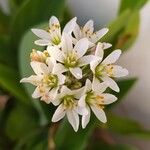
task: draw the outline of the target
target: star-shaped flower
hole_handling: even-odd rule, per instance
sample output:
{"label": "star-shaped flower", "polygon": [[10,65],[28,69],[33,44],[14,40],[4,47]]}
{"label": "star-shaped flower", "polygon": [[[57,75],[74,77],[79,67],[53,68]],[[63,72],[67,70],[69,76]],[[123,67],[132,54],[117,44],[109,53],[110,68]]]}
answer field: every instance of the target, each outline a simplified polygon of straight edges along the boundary
{"label": "star-shaped flower", "polygon": [[67,70],[65,71],[69,70],[75,78],[80,79],[82,78],[82,70],[83,69],[79,68],[85,65],[90,64],[91,61],[99,59],[98,58],[98,57],[94,55],[85,55],[88,49],[89,45],[88,39],[86,38],[84,38],[78,41],[74,47],[71,37],[66,34],[63,34],[62,43],[61,51],[58,47],[55,47],[49,46],[48,49],[47,49],[51,57],[52,57],[64,65],[64,71]]}
{"label": "star-shaped flower", "polygon": [[[86,37],[86,39],[87,37],[90,43],[90,47],[94,46],[94,44],[95,44],[109,31],[108,28],[104,28],[98,31],[94,32],[94,25],[93,20],[89,20],[83,27],[80,27],[76,22],[76,25],[73,31],[75,38],[73,38],[73,39],[75,43],[79,40]],[[103,43],[104,50],[105,49],[106,49],[112,46],[110,45],[112,44],[107,43]]]}
{"label": "star-shaped flower", "polygon": [[82,97],[80,98],[78,103],[79,107],[78,111],[82,116],[82,128],[85,128],[87,125],[90,119],[91,113],[91,109],[95,115],[101,122],[106,123],[107,120],[106,117],[105,113],[103,109],[104,109],[104,105],[107,105],[116,101],[117,99],[114,95],[107,93],[102,93],[106,90],[107,86],[103,83],[97,85],[92,83],[91,82],[88,78],[86,81],[86,82],[83,93],[82,92]]}
{"label": "star-shaped flower", "polygon": [[68,22],[61,33],[61,29],[59,21],[55,16],[52,16],[49,21],[49,27],[48,31],[46,31],[42,29],[32,29],[32,32],[40,38],[40,39],[35,41],[35,44],[42,46],[54,45],[59,46],[61,43],[63,33],[65,33],[70,34],[71,37],[71,34],[74,28],[76,23],[76,19],[78,18],[75,17]]}
{"label": "star-shaped flower", "polygon": [[113,79],[114,78],[123,77],[128,75],[128,70],[117,65],[115,65],[113,64],[117,61],[121,54],[121,50],[118,50],[120,49],[114,51],[110,54],[103,60],[104,55],[104,51],[101,43],[98,43],[95,53],[96,56],[99,56],[100,59],[98,61],[94,61],[90,63],[90,67],[94,75],[94,79],[93,77],[94,82],[98,84],[100,81],[101,80],[105,82],[108,86],[109,87],[113,90],[117,92],[120,90],[117,84]]}
{"label": "star-shaped flower", "polygon": [[71,90],[65,86],[64,85],[61,89],[61,90],[60,94],[57,95],[56,100],[54,104],[57,105],[59,105],[54,114],[52,118],[52,122],[56,122],[60,120],[66,115],[67,115],[68,120],[71,125],[72,125],[73,129],[77,132],[77,131],[79,127],[79,123],[78,106],[78,101],[76,101],[80,98],[82,90],[82,89],[75,90]]}
{"label": "star-shaped flower", "polygon": [[65,83],[65,77],[62,73],[61,75],[62,70],[60,70],[61,66],[62,65],[55,63],[57,62],[49,57],[46,61],[47,61],[47,65],[44,63],[33,61],[30,63],[32,68],[36,75],[31,75],[31,76],[27,78],[24,78],[20,81],[23,82],[27,82],[32,84],[36,86],[37,86],[35,90],[32,95],[33,98],[40,98],[41,96],[41,100],[45,101],[47,103],[53,102],[54,98],[55,100],[55,96],[56,96],[60,86],[61,85]]}

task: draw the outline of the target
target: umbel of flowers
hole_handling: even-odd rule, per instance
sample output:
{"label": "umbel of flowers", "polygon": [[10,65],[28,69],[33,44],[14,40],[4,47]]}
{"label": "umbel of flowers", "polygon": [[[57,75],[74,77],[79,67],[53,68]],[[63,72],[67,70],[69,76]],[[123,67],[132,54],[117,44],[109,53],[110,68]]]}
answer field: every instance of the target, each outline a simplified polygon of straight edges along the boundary
{"label": "umbel of flowers", "polygon": [[104,59],[104,52],[107,51],[106,49],[111,47],[111,44],[105,43],[100,42],[100,39],[108,32],[108,28],[104,28],[98,31],[94,31],[93,21],[89,20],[82,28],[77,23],[77,18],[76,17],[69,21],[66,25],[62,31],[60,24],[58,20],[55,16],[52,16],[49,21],[49,29],[45,31],[41,29],[32,29],[32,32],[40,38],[34,42],[35,44],[46,47],[43,52],[34,50],[31,53],[31,62],[30,64],[35,74],[27,78],[23,78],[20,82],[27,82],[33,84],[36,88],[32,95],[33,98],[38,98],[48,104],[52,103],[53,105],[58,106],[52,118],[52,122],[56,122],[60,120],[66,116],[69,122],[72,126],[75,131],[77,131],[79,127],[79,115],[81,115],[82,119],[81,123],[83,128],[85,128],[90,120],[90,116],[93,111],[95,115],[101,122],[106,123],[107,119],[104,110],[105,106],[116,101],[117,97],[109,93],[105,92],[108,87],[115,91],[119,93],[119,88],[117,84],[114,80],[114,78],[122,77],[128,75],[128,71],[120,66],[113,64],[117,61],[121,54],[121,50],[118,49],[114,51],[106,57]]}

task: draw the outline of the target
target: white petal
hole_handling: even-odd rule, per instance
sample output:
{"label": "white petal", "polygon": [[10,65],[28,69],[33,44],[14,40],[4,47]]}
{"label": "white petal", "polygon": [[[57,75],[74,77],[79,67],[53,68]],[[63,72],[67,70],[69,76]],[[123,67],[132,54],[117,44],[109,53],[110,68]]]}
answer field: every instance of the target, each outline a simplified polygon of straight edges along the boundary
{"label": "white petal", "polygon": [[58,61],[62,63],[63,63],[64,59],[63,52],[57,48],[56,47],[48,46],[47,50],[51,57],[52,57]]}
{"label": "white petal", "polygon": [[59,105],[60,101],[57,100],[56,102],[55,98],[56,98],[59,87],[55,87],[57,88],[54,88],[49,91],[48,91],[41,95],[42,96],[41,99],[42,100],[48,104],[50,104],[51,101],[55,106]]}
{"label": "white petal", "polygon": [[41,81],[43,77],[44,76],[31,75],[30,77],[21,79],[20,83],[21,81],[21,83],[24,82],[30,83],[37,86]]}
{"label": "white petal", "polygon": [[75,27],[73,31],[74,34],[76,39],[80,40],[82,37],[82,35],[81,30],[78,24],[76,23]]}
{"label": "white petal", "polygon": [[68,88],[66,87],[68,86],[62,86],[61,90],[61,94],[60,92],[61,96],[64,95],[71,95],[72,93],[72,91]]}
{"label": "white petal", "polygon": [[56,73],[57,74],[58,73],[62,73],[68,71],[68,69],[64,67],[65,66],[59,63],[58,63],[54,66],[53,71],[54,75]]}
{"label": "white petal", "polygon": [[69,122],[72,126],[75,131],[76,133],[79,127],[79,117],[76,111],[74,110],[68,110],[67,113],[67,117]]}
{"label": "white petal", "polygon": [[78,114],[83,115],[84,115],[84,116],[88,114],[88,111],[86,107],[82,107],[78,106]]}
{"label": "white petal", "polygon": [[57,95],[59,87],[54,87],[56,88],[51,89],[48,94],[50,99],[50,101],[55,101],[55,99]]}
{"label": "white petal", "polygon": [[127,69],[120,67],[122,66],[113,65],[113,77],[123,77],[128,75],[129,73]]}
{"label": "white petal", "polygon": [[32,95],[32,97],[36,99],[37,98],[41,97],[41,93],[39,91],[39,87],[37,87],[34,91]]}
{"label": "white petal", "polygon": [[46,39],[46,40],[50,41],[51,38],[49,33],[44,30],[40,29],[31,29],[32,32],[40,38],[42,39]]}
{"label": "white petal", "polygon": [[81,115],[87,115],[88,113],[88,111],[86,107],[87,105],[85,101],[86,95],[84,95],[79,99],[78,104],[78,113]]}
{"label": "white petal", "polygon": [[121,54],[121,50],[117,49],[119,50],[116,50],[114,51],[105,58],[102,63],[105,64],[112,64],[116,62],[120,56]]}
{"label": "white petal", "polygon": [[79,59],[81,57],[86,53],[89,46],[89,42],[87,38],[83,38],[77,42],[74,48],[74,50],[77,54]]}
{"label": "white petal", "polygon": [[86,107],[86,101],[85,103],[86,94],[84,95],[82,95],[78,102],[78,105],[81,107]]}
{"label": "white petal", "polygon": [[59,25],[60,27],[60,24],[58,18],[54,16],[52,16],[49,21],[49,27],[51,28],[55,25]]}
{"label": "white petal", "polygon": [[47,68],[46,64],[40,62],[32,61],[30,64],[32,68],[35,73],[35,74],[40,75],[45,74],[43,73],[48,73],[49,71],[48,66]]}
{"label": "white petal", "polygon": [[88,79],[87,78],[85,85],[85,92],[84,90],[85,93],[91,90],[92,88],[92,84],[90,80]]}
{"label": "white petal", "polygon": [[92,106],[91,107],[91,108],[96,117],[102,122],[105,123],[107,122],[107,119],[104,111],[102,111],[104,110],[98,107]]}
{"label": "white petal", "polygon": [[58,92],[53,100],[51,98],[51,101],[54,106],[58,106],[61,102],[61,98],[60,100],[61,96],[61,94],[58,94]]}
{"label": "white petal", "polygon": [[104,55],[103,44],[102,43],[98,43],[96,48],[95,55],[101,57],[102,60]]}
{"label": "white petal", "polygon": [[113,95],[108,93],[105,93],[100,95],[104,97],[103,101],[105,102],[102,104],[110,104],[116,101],[117,99],[117,97]]}
{"label": "white petal", "polygon": [[54,65],[56,64],[56,60],[50,57],[49,56],[46,60],[46,62],[48,66],[50,72],[54,71],[53,70]]}
{"label": "white petal", "polygon": [[46,64],[42,63],[40,66],[42,71],[43,71],[44,74],[46,74],[50,73],[50,71]]}
{"label": "white petal", "polygon": [[45,46],[50,45],[50,41],[49,40],[45,40],[39,39],[41,40],[37,40],[34,42],[36,45]]}
{"label": "white petal", "polygon": [[43,85],[38,85],[38,86],[35,90],[32,95],[33,98],[37,98],[42,97],[41,100],[45,100],[46,99],[47,101],[48,95],[49,87],[47,87]]}
{"label": "white petal", "polygon": [[82,69],[78,67],[74,67],[76,68],[69,68],[70,71],[75,78],[80,79],[82,78]]}
{"label": "white petal", "polygon": [[96,43],[96,42],[102,38],[108,31],[108,28],[104,28],[96,32],[95,33],[92,37],[92,42]]}
{"label": "white petal", "polygon": [[103,42],[102,45],[103,43],[103,49],[107,49],[113,46],[111,45],[113,44]]}
{"label": "white petal", "polygon": [[89,107],[87,105],[88,114],[87,115],[83,115],[82,118],[82,128],[84,129],[86,127],[90,120],[91,112]]}
{"label": "white petal", "polygon": [[65,54],[69,54],[67,53],[72,52],[73,48],[73,45],[72,40],[70,36],[68,34],[64,33],[62,37],[62,44],[61,42],[62,46],[62,50]]}
{"label": "white petal", "polygon": [[109,87],[113,90],[117,92],[121,91],[120,90],[117,84],[114,80],[107,76],[103,77],[100,78],[107,84],[108,88]]}
{"label": "white petal", "polygon": [[89,20],[84,26],[83,28],[84,32],[88,32],[93,33],[94,29],[93,24],[94,26],[93,20]]}
{"label": "white petal", "polygon": [[93,61],[97,61],[102,59],[101,58],[94,55],[88,55],[81,57],[79,60],[79,66],[83,66],[89,64]]}
{"label": "white petal", "polygon": [[84,91],[84,87],[81,88],[76,90],[73,90],[74,95],[76,99],[80,99],[80,98]]}
{"label": "white petal", "polygon": [[75,17],[69,21],[65,26],[63,30],[63,33],[65,33],[72,34],[70,33],[74,30],[76,23],[77,17]]}
{"label": "white petal", "polygon": [[66,76],[65,78],[65,76],[61,74],[57,74],[58,80],[58,84],[61,85],[65,83]]}
{"label": "white petal", "polygon": [[52,122],[56,122],[62,119],[65,115],[65,111],[62,104],[60,105],[59,105],[54,114],[52,118]]}
{"label": "white petal", "polygon": [[95,76],[93,79],[92,87],[93,91],[94,91],[99,94],[104,92],[107,88],[108,86],[107,87],[106,83],[102,82],[101,84],[100,82]]}
{"label": "white petal", "polygon": [[98,65],[101,61],[92,61],[90,64],[90,68],[95,75],[95,70]]}

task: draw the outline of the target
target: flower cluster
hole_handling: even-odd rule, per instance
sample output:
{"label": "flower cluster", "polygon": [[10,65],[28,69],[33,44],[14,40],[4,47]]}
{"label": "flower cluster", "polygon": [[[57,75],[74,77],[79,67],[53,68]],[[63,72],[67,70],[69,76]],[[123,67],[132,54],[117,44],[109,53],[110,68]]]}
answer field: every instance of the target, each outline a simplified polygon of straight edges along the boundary
{"label": "flower cluster", "polygon": [[108,87],[117,92],[119,92],[119,88],[117,84],[114,80],[114,78],[121,77],[128,75],[128,71],[120,66],[114,64],[121,55],[121,50],[115,50],[110,54],[106,57],[104,57],[104,53],[107,48],[111,47],[111,44],[102,42],[99,40],[108,32],[108,28],[104,28],[100,30],[95,32],[93,22],[94,21],[90,20],[81,28],[77,23],[77,18],[76,17],[70,20],[66,25],[62,31],[58,19],[54,16],[52,16],[49,21],[49,30],[36,29],[32,29],[32,32],[40,38],[34,43],[41,46],[45,46],[45,50],[43,52],[35,50],[32,51],[30,56],[31,58],[31,66],[35,74],[27,78],[23,78],[20,82],[28,82],[36,86],[36,88],[32,95],[33,98],[40,98],[40,100],[44,101],[48,104],[51,103],[56,106],[58,106],[52,118],[52,122],[56,122],[62,119],[66,115],[70,124],[71,124],[74,130],[77,131],[79,127],[79,115],[83,116],[82,117],[82,128],[86,127],[90,119],[91,110],[99,120],[104,123],[107,121],[106,116],[104,110],[105,105],[107,105],[116,101],[117,97],[109,93],[105,92]]}

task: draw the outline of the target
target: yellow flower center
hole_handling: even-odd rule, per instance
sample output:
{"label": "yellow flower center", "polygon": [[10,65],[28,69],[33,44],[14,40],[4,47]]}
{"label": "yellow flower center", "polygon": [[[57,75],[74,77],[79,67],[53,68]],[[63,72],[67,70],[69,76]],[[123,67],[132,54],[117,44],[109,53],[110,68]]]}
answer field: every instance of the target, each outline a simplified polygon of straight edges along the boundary
{"label": "yellow flower center", "polygon": [[101,64],[97,66],[95,70],[95,75],[98,76],[102,76],[105,71],[105,66]]}
{"label": "yellow flower center", "polygon": [[75,53],[72,53],[70,54],[66,57],[64,61],[64,65],[68,68],[72,67],[70,68],[72,68],[77,66],[78,64],[78,62],[77,57]]}
{"label": "yellow flower center", "polygon": [[77,104],[73,95],[67,95],[62,98],[62,102],[66,110],[67,109],[71,109]]}
{"label": "yellow flower center", "polygon": [[53,40],[51,40],[54,45],[59,45],[61,41],[60,37],[56,36],[51,39]]}
{"label": "yellow flower center", "polygon": [[93,91],[91,91],[87,92],[87,94],[86,99],[85,99],[88,104],[91,105],[95,105],[101,108],[102,109],[105,107],[103,105],[104,101],[104,97],[100,95],[96,95]]}
{"label": "yellow flower center", "polygon": [[53,74],[48,74],[50,75],[45,75],[43,79],[43,83],[47,85],[51,88],[52,88],[56,87],[58,83],[58,79],[57,75]]}
{"label": "yellow flower center", "polygon": [[114,69],[113,65],[109,64],[107,65],[103,65],[101,64],[97,66],[95,70],[95,74],[97,77],[102,76],[106,74],[109,76],[113,77],[113,70],[114,72],[113,68]]}

